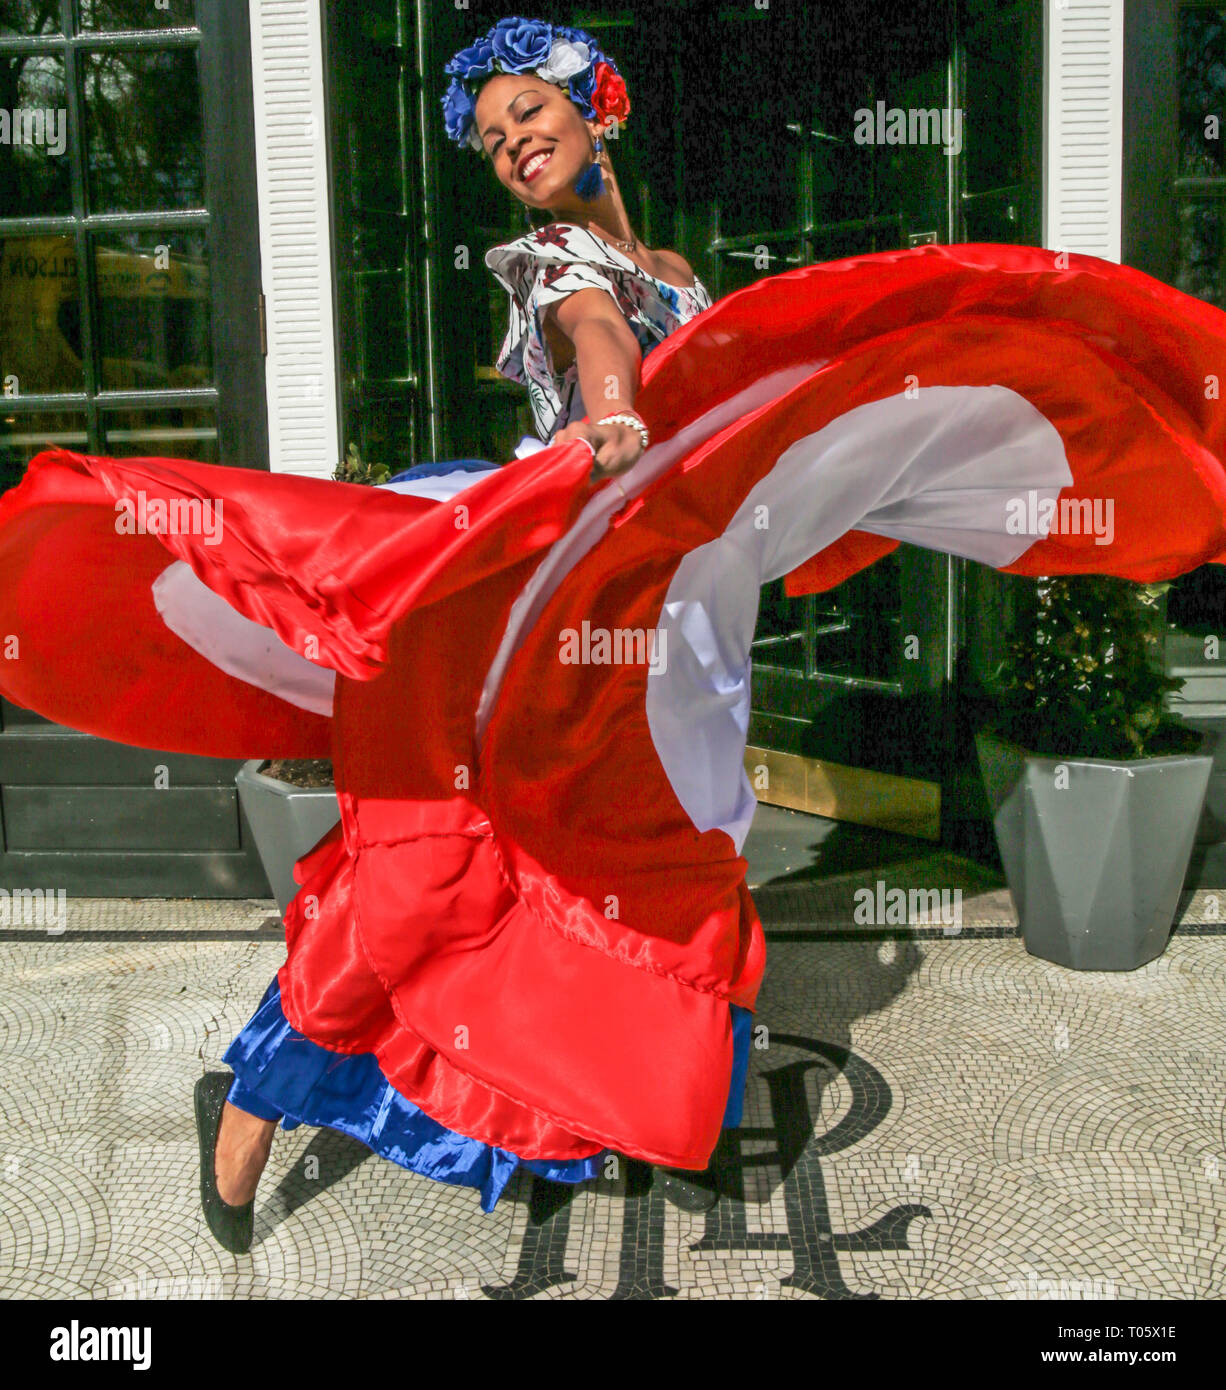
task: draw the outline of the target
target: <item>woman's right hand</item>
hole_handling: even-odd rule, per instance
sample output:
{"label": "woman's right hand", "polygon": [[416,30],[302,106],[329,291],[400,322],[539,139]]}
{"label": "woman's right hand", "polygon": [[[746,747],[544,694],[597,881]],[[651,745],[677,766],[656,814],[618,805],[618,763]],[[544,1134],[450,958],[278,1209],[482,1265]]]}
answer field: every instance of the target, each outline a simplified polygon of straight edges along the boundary
{"label": "woman's right hand", "polygon": [[593,467],[590,477],[593,482],[619,475],[629,470],[643,453],[642,439],[638,429],[620,423],[594,424],[581,422],[568,425],[553,436],[553,443],[565,443],[582,438],[593,448]]}

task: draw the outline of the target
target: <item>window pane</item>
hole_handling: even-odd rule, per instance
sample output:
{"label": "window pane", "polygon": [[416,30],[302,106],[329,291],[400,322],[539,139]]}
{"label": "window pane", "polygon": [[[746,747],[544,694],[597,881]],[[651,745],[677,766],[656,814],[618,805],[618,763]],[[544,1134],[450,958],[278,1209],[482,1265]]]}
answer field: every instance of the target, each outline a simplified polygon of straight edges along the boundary
{"label": "window pane", "polygon": [[[998,23],[991,19],[968,35],[966,65],[974,80],[967,83],[967,99],[962,128],[965,150],[964,164],[968,191],[978,193],[1026,181],[1026,150],[1022,139],[1031,92],[1032,73],[1028,70],[1027,54],[1018,51],[1021,25],[1009,18],[1004,6]],[[1040,70],[1043,56],[1036,57]]]}
{"label": "window pane", "polygon": [[351,407],[347,414],[345,439],[357,444],[364,461],[373,465],[384,464],[392,473],[422,460],[413,456],[413,442],[418,436],[415,404],[411,398],[397,400],[389,399],[368,401]]}
{"label": "window pane", "polygon": [[404,228],[397,219],[383,224],[357,225],[354,230],[353,278],[360,339],[360,374],[364,380],[404,378],[410,370],[409,322],[406,316],[406,252]]}
{"label": "window pane", "polygon": [[[685,159],[694,166],[694,175],[716,190],[720,208],[720,232],[728,237],[789,227],[797,221],[801,141],[813,138],[788,133],[789,121],[810,128],[808,117],[817,84],[796,43],[780,43],[773,24],[726,22],[721,28],[728,41],[720,46],[717,69],[700,79],[701,92],[719,91],[720,120],[711,122],[706,108],[689,115]],[[744,81],[744,71],[767,73],[773,100],[763,100],[760,83]],[[821,111],[824,119],[838,119],[830,111]]]}
{"label": "window pane", "polygon": [[1179,206],[1178,264],[1174,283],[1178,289],[1222,308],[1226,248],[1223,241],[1222,202],[1216,199],[1187,200]]}
{"label": "window pane", "polygon": [[403,79],[401,66],[394,52],[369,47],[361,53],[360,68],[348,74],[348,92],[352,98],[345,112],[348,154],[352,178],[351,196],[354,208],[384,210],[396,213],[404,211],[405,199],[401,141],[397,133],[399,94]]}
{"label": "window pane", "polygon": [[1180,15],[1179,53],[1180,129],[1179,174],[1188,177],[1221,176],[1223,169],[1221,120],[1226,114],[1226,8],[1202,9],[1183,9]]}
{"label": "window pane", "polygon": [[965,237],[968,242],[990,242],[1003,243],[1014,242],[1018,239],[1020,227],[1026,224],[1029,208],[1025,188],[1017,185],[963,206]]}
{"label": "window pane", "polygon": [[406,316],[404,276],[400,271],[358,273],[363,347],[363,374],[367,380],[402,379],[408,375],[408,334]]}
{"label": "window pane", "polygon": [[761,590],[759,615],[752,651],[755,665],[791,670],[807,676],[815,674],[899,682],[902,676],[899,632],[902,608],[900,559],[896,552],[881,559],[870,574],[856,576],[832,590],[813,596],[787,598],[782,581],[776,581]]}
{"label": "window pane", "polygon": [[102,381],[104,390],[184,388],[212,384],[212,367],[209,268],[204,230],[169,231],[153,230],[136,233],[100,235],[93,241],[99,300],[99,350],[102,361]]}
{"label": "window pane", "polygon": [[49,36],[61,33],[59,4],[43,0],[0,0],[0,35],[29,37]]}
{"label": "window pane", "polygon": [[51,446],[59,446],[80,451],[88,450],[88,436],[84,416],[75,412],[16,414],[4,413],[4,402],[0,399],[0,491],[6,490],[20,481],[31,458]]}
{"label": "window pane", "polygon": [[68,151],[69,129],[63,63],[59,58],[50,56],[10,55],[0,57],[0,216],[31,216],[71,213],[72,205]]}
{"label": "window pane", "polygon": [[897,551],[882,558],[872,569],[855,576],[833,590],[816,596],[814,663],[819,672],[900,683],[902,676],[902,655],[900,633],[902,603],[900,558]]}
{"label": "window pane", "polygon": [[66,236],[0,239],[0,394],[33,394],[84,390],[84,380],[80,349],[80,310],[78,294],[78,272],[74,238]]}
{"label": "window pane", "polygon": [[759,613],[752,646],[752,654],[755,665],[786,669],[804,675],[806,664],[804,624],[806,615],[806,605],[811,606],[811,599],[789,599],[784,590],[783,580],[773,581],[761,589]]}
{"label": "window pane", "polygon": [[477,365],[491,370],[508,331],[510,318],[509,297],[502,285],[490,275],[486,299],[488,310],[488,336],[477,343]]}
{"label": "window pane", "polygon": [[166,457],[212,463],[218,463],[216,413],[210,408],[186,408],[157,411],[128,411],[111,413],[104,418],[105,448],[108,455],[115,457]]}
{"label": "window pane", "polygon": [[162,0],[157,6],[150,0],[77,0],[80,30],[142,30],[173,27],[190,27],[195,25],[194,0]]}
{"label": "window pane", "polygon": [[720,269],[719,292],[722,296],[749,285],[768,275],[779,274],[795,268],[800,262],[800,245],[794,241],[764,237],[755,247],[720,253]]}
{"label": "window pane", "polygon": [[95,213],[202,207],[204,195],[199,83],[195,50],[100,53],[86,55],[84,66],[90,172],[91,208]]}

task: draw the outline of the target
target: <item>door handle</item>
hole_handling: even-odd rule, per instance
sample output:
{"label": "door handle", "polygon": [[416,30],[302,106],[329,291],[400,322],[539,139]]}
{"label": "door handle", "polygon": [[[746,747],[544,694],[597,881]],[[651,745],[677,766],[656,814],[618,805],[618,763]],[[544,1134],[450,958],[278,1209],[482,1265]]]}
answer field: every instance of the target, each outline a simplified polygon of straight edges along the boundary
{"label": "door handle", "polygon": [[786,126],[787,130],[798,135],[807,134],[815,138],[841,144],[847,143],[842,139],[819,129],[807,128],[798,123],[789,122]]}

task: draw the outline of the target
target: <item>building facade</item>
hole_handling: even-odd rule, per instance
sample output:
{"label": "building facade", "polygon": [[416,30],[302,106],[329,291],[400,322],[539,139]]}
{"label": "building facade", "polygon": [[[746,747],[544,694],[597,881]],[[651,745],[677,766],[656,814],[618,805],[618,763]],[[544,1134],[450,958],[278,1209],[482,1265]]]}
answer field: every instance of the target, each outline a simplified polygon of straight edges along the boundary
{"label": "building facade", "polygon": [[[505,293],[483,266],[483,251],[528,225],[482,160],[447,143],[439,117],[445,60],[504,13],[498,5],[397,0],[0,0],[0,113],[11,113],[0,156],[0,483],[9,487],[47,440],[110,455],[161,454],[328,477],[347,452],[395,467],[432,457],[506,458],[531,423],[524,394],[492,368],[507,321]],[[613,150],[632,221],[648,244],[678,248],[717,297],[790,266],[931,242],[1010,242],[1081,251],[1132,265],[1219,305],[1226,293],[1223,156],[1213,119],[1226,114],[1226,6],[1156,0],[918,0],[914,3],[642,0],[632,8],[537,4],[529,12],[596,32],[627,78],[633,112]],[[1007,635],[1025,622],[1033,584],[906,544],[832,593],[788,600],[777,583],[764,589],[755,648],[751,755],[779,803],[927,838],[991,863],[996,855],[970,740]],[[0,710],[0,883],[53,880],[73,892],[234,896],[267,892],[233,790],[236,764],[108,745],[4,704]],[[1168,613],[1190,713],[1226,719],[1226,672],[1201,655],[1200,635],[1226,616],[1226,587],[1209,566],[1175,585]],[[1197,851],[1188,885],[1226,884],[1226,844]],[[906,140],[889,135],[894,112],[912,115]]]}

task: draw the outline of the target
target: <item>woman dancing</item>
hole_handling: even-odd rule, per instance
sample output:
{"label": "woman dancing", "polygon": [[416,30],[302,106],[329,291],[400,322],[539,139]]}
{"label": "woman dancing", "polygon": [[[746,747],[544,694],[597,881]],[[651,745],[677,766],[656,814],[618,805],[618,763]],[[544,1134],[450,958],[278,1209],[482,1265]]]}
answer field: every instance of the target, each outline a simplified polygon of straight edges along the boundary
{"label": "woman dancing", "polygon": [[[633,410],[642,360],[657,344],[712,303],[705,288],[677,252],[649,249],[634,235],[604,139],[609,127],[630,114],[625,86],[614,65],[586,32],[506,19],[446,66],[453,81],[444,102],[449,134],[484,154],[499,181],[528,209],[550,212],[558,221],[489,252],[484,259],[511,294],[511,323],[496,365],[504,375],[527,386],[540,441],[585,440],[593,449],[593,477],[622,474],[638,460],[649,440],[647,425]],[[202,1148],[202,1197],[210,1228],[227,1248],[245,1250],[250,1244],[255,1193],[277,1125],[324,1124],[360,1138],[384,1157],[441,1181],[480,1187],[483,1209],[490,1211],[521,1161],[531,1172],[554,1181],[579,1182],[607,1173],[604,1151],[583,1159],[529,1160],[445,1128],[389,1085],[370,1053],[350,1058],[317,1047],[290,1028],[281,1010],[275,977],[255,1014],[224,1056],[235,1072],[206,1074],[197,1086],[197,1116]],[[400,492],[440,498],[457,495],[481,470],[447,471],[444,463],[404,470],[390,484]],[[665,1197],[687,1210],[702,1210],[717,1199],[715,1173],[660,1172]],[[749,1011],[732,1006],[737,1053],[726,1123],[739,1124],[749,1042]],[[549,33],[546,62],[524,67]]]}
{"label": "woman dancing", "polygon": [[[513,17],[450,62],[446,125],[456,143],[484,150],[499,180],[521,203],[556,220],[486,256],[513,298],[500,369],[527,387],[543,447],[500,468],[422,464],[381,489],[181,461],[42,454],[0,503],[0,632],[20,637],[21,659],[0,666],[2,693],[58,722],[125,743],[216,756],[332,756],[341,821],[296,867],[300,890],[285,913],[287,959],[217,1071],[197,1085],[202,1197],[211,1231],[231,1251],[250,1246],[254,1197],[277,1123],[332,1126],[415,1172],[479,1189],[489,1211],[518,1167],[561,1183],[596,1178],[614,1151],[655,1165],[670,1198],[694,1211],[717,1196],[712,1155],[739,1115],[764,947],[740,852],[756,805],[743,765],[749,709],[749,656],[761,584],[784,576],[792,594],[830,588],[906,541],[1025,575],[1100,572],[1157,581],[1226,557],[1226,425],[1210,382],[1226,360],[1226,316],[1130,269],[1031,247],[937,246],[865,256],[770,276],[714,304],[680,256],[643,247],[628,222],[605,141],[630,108],[616,67],[584,32]],[[119,534],[115,511],[137,502],[225,507],[218,542],[168,530]],[[1082,505],[1111,508],[1112,536],[1063,525]],[[637,655],[610,658],[601,634],[645,636]],[[409,707],[419,713],[413,740],[388,739]]]}

